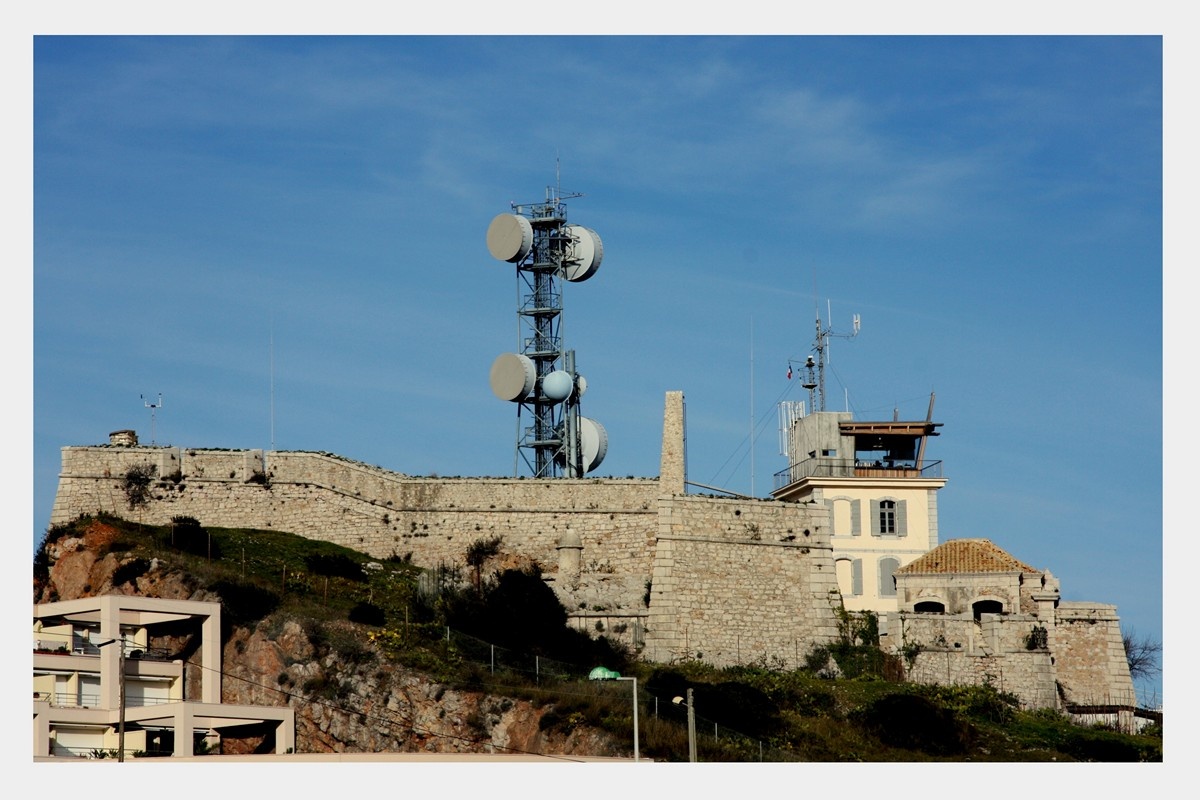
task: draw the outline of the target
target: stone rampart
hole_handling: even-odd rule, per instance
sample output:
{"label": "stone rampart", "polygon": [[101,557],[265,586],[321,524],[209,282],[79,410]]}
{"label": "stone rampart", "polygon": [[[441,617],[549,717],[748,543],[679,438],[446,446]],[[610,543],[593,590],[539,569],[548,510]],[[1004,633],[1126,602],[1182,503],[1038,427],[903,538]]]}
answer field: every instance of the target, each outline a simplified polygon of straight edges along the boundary
{"label": "stone rampart", "polygon": [[907,679],[920,683],[950,685],[989,685],[1017,696],[1025,708],[1058,707],[1055,662],[1045,640],[1040,641],[1035,629],[1044,629],[1045,623],[1036,616],[1027,614],[983,614],[977,623],[970,613],[953,615],[900,612],[899,617],[899,634],[891,644],[905,658]]}
{"label": "stone rampart", "polygon": [[1056,624],[1050,635],[1051,644],[1056,656],[1058,678],[1065,701],[1071,705],[1094,706],[1136,706],[1136,694],[1129,670],[1115,605],[1080,602],[1061,602],[1056,612]]}
{"label": "stone rampart", "polygon": [[828,532],[828,512],[823,508],[800,504],[676,496],[660,499],[658,545],[654,561],[646,636],[646,655],[649,660],[666,662],[695,659],[721,666],[759,662],[795,668],[814,645],[830,642],[836,637],[838,596]]}
{"label": "stone rampart", "polygon": [[[559,565],[556,544],[563,532],[573,531],[582,542],[581,569],[611,575],[648,575],[651,569],[657,513],[658,481],[651,479],[567,479],[459,478],[410,477],[327,454],[298,452],[225,451],[165,448],[66,447],[51,524],[65,523],[82,513],[106,512],[152,524],[167,524],[176,515],[194,516],[202,525],[280,530],[339,544],[381,558],[410,555],[417,565],[464,564],[466,548],[476,540],[502,536],[501,552],[518,553],[537,562],[551,577]],[[132,466],[153,466],[158,471],[144,506],[132,507],[123,488],[124,476]],[[611,601],[627,606],[641,601],[638,596]]]}

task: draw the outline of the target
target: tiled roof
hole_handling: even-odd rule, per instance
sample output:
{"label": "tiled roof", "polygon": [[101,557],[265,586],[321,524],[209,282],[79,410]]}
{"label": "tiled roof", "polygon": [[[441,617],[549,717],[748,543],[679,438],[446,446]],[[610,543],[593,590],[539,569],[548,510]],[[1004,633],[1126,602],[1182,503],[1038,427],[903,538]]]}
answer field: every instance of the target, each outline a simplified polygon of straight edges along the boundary
{"label": "tiled roof", "polygon": [[1040,572],[1017,560],[987,539],[954,539],[944,543],[912,562],[897,570],[895,574],[929,574],[1005,572]]}

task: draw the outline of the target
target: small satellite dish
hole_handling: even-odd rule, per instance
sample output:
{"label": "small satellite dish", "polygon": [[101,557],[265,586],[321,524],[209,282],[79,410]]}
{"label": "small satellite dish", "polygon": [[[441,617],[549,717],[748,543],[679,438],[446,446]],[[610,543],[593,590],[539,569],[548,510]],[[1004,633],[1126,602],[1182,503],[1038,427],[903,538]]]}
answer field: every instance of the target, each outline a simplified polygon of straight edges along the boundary
{"label": "small satellite dish", "polygon": [[570,397],[573,388],[571,375],[567,372],[562,370],[556,370],[546,375],[542,380],[542,391],[545,396],[554,401],[560,402]]}
{"label": "small satellite dish", "polygon": [[587,390],[587,380],[581,375],[576,375],[576,386],[577,396],[581,398],[583,397]]}
{"label": "small satellite dish", "polygon": [[530,358],[522,354],[506,353],[497,357],[493,363],[490,373],[490,383],[493,393],[500,399],[513,402],[520,402],[530,396],[536,384],[536,367]]}
{"label": "small satellite dish", "polygon": [[599,235],[593,230],[579,225],[568,225],[563,229],[573,240],[573,244],[569,247],[564,259],[562,268],[564,277],[571,282],[581,282],[591,277],[598,269],[603,258],[603,245]]}
{"label": "small satellite dish", "polygon": [[514,263],[520,262],[529,254],[533,244],[533,232],[531,223],[525,217],[509,213],[503,213],[496,216],[489,226],[487,233],[487,246],[492,256],[499,260]]}

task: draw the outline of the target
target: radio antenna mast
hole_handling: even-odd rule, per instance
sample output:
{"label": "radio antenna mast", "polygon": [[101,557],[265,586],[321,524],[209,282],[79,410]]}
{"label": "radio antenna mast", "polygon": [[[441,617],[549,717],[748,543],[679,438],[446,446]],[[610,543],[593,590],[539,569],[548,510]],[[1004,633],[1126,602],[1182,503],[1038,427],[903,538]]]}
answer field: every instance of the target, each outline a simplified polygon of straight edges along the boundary
{"label": "radio antenna mast", "polygon": [[[811,351],[814,355],[809,354],[801,365],[805,371],[803,387],[809,391],[809,406],[812,411],[826,411],[825,368],[829,361],[829,338],[853,339],[861,329],[860,315],[854,314],[852,320],[852,333],[835,333],[830,324],[823,323],[817,306],[814,343]],[[793,360],[789,359],[788,374],[791,378]]]}
{"label": "radio antenna mast", "polygon": [[152,403],[146,400],[144,395],[141,395],[141,399],[143,399],[145,407],[151,410],[152,436],[151,446],[156,445],[156,413],[157,409],[162,407],[163,402],[161,393],[159,393],[157,403]]}

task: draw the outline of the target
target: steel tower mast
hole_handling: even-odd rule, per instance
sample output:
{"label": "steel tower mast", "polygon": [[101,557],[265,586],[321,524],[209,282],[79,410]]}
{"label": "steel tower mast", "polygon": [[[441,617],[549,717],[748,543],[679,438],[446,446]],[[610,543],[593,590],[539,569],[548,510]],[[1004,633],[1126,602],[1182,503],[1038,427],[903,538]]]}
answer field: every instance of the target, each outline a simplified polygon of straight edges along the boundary
{"label": "steel tower mast", "polygon": [[495,395],[518,404],[517,452],[534,477],[581,477],[601,462],[607,436],[597,422],[580,416],[580,400],[587,383],[576,371],[574,351],[565,348],[563,336],[563,295],[561,279],[578,282],[591,277],[598,268],[604,252],[598,235],[588,228],[568,224],[565,200],[583,196],[579,194],[562,194],[557,187],[547,187],[545,202],[511,205],[514,213],[500,214],[493,220],[486,239],[493,257],[516,264],[518,285],[519,353],[500,355],[492,365],[491,384]]}

